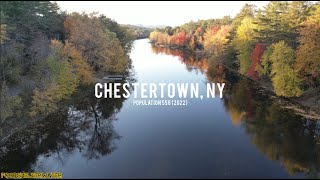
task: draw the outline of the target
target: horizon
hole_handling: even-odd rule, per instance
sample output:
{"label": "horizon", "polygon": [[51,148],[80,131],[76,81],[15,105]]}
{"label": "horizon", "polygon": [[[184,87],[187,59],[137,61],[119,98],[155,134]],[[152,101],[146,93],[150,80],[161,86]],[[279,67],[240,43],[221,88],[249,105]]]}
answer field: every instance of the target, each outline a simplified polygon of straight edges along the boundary
{"label": "horizon", "polygon": [[[88,2],[90,1],[79,1],[75,6],[73,1],[56,1],[63,11],[71,12],[88,13],[97,12],[105,15],[121,24],[125,24],[148,27],[153,27],[170,26],[175,27],[193,21],[203,20],[215,18],[221,18],[225,16],[229,16],[234,17],[245,4],[252,4],[257,6],[257,8],[262,8],[270,1],[216,1],[212,2],[202,1],[178,2],[180,1],[164,2],[146,2],[140,1],[136,2],[98,1]],[[166,7],[165,13],[160,14],[154,12],[153,6],[160,10]],[[172,17],[172,13],[180,15]],[[175,8],[180,6],[181,8],[177,10]],[[128,16],[128,14],[134,14],[134,16]]]}

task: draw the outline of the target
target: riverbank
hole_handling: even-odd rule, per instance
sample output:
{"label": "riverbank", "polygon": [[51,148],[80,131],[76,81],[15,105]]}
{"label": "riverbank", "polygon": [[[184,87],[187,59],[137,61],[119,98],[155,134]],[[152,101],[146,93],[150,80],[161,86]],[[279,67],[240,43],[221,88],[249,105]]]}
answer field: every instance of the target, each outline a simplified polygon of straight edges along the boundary
{"label": "riverbank", "polygon": [[319,88],[318,90],[314,89],[313,91],[308,91],[302,94],[301,96],[297,97],[290,98],[277,96],[273,90],[271,82],[264,81],[260,80],[256,81],[246,76],[241,75],[238,71],[229,67],[225,65],[223,66],[234,73],[238,74],[238,75],[248,79],[258,86],[262,88],[265,92],[266,93],[270,94],[272,98],[273,99],[282,107],[286,109],[290,109],[294,111],[295,113],[304,117],[308,119],[320,120],[320,97]]}
{"label": "riverbank", "polygon": [[[267,93],[271,95],[273,99],[283,107],[287,109],[291,109],[297,114],[309,119],[320,120],[320,88],[316,88],[307,90],[303,94],[298,97],[282,97],[276,95],[271,82],[266,80],[261,79],[257,80],[254,80],[246,76],[240,74],[237,69],[235,69],[228,64],[223,63],[223,66],[234,73],[238,75],[248,79],[255,83],[258,86],[264,89],[265,93]],[[150,42],[153,46],[161,48],[167,48],[175,50],[179,50],[189,55],[193,54],[197,57],[205,56],[204,51],[192,51],[186,47],[181,47],[173,45],[162,45],[152,42]]]}
{"label": "riverbank", "polygon": [[184,46],[179,46],[171,44],[161,44],[150,41],[148,42],[154,46],[162,48],[167,48],[174,49],[183,50],[187,52],[187,53],[191,53],[192,52],[188,47]]}
{"label": "riverbank", "polygon": [[179,50],[184,51],[184,53],[190,54],[194,54],[196,56],[200,56],[200,57],[205,55],[205,52],[202,50],[196,50],[194,51],[189,48],[186,46],[180,46],[169,44],[161,44],[155,43],[151,41],[149,41],[149,43],[156,47],[163,48],[169,48],[175,50]]}
{"label": "riverbank", "polygon": [[[40,121],[32,121],[24,128],[18,130],[0,144],[0,160],[3,164],[0,169],[4,172],[40,172],[44,169],[49,172],[62,172],[64,178],[80,178],[84,176],[79,171],[97,178],[112,178],[131,177],[136,178],[151,177],[194,177],[198,174],[205,178],[221,178],[226,177],[225,171],[232,172],[229,177],[240,177],[257,178],[257,174],[252,175],[252,162],[262,177],[298,178],[311,176],[309,172],[319,172],[318,154],[320,135],[318,121],[307,119],[279,106],[261,86],[220,66],[218,69],[210,68],[206,70],[208,63],[191,57],[186,57],[158,52],[152,50],[147,40],[136,40],[130,56],[135,73],[137,82],[169,83],[181,82],[196,83],[225,81],[224,98],[207,100],[186,97],[188,104],[176,106],[141,105],[133,104],[136,100],[133,95],[129,99],[119,98],[95,98],[92,85],[75,92],[66,103],[59,105],[59,109]],[[145,168],[159,161],[159,157],[167,163],[161,162],[150,168]],[[170,167],[170,174],[162,169]],[[160,96],[162,92],[158,92],[156,96]],[[297,169],[291,167],[305,167]],[[222,167],[220,162],[225,162]],[[225,70],[221,73],[216,71]]]}

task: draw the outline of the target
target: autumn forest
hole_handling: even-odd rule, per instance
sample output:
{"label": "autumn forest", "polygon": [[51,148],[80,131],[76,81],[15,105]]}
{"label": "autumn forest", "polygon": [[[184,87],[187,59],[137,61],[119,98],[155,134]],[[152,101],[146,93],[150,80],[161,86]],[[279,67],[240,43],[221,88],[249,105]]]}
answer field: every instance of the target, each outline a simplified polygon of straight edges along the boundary
{"label": "autumn forest", "polygon": [[[26,116],[35,117],[39,115],[46,115],[57,109],[57,104],[74,93],[78,86],[87,85],[94,82],[94,78],[100,73],[125,73],[130,65],[128,54],[130,52],[133,40],[139,38],[146,38],[149,34],[147,29],[140,29],[130,26],[120,25],[115,21],[100,14],[86,14],[72,13],[68,14],[60,10],[58,5],[54,2],[45,1],[39,2],[25,2],[21,1],[15,2],[1,1],[1,52],[0,73],[1,91],[0,118],[2,122],[7,118],[12,116],[16,113]],[[27,106],[28,108],[20,112],[21,107]],[[10,94],[8,87],[11,87]]]}
{"label": "autumn forest", "polygon": [[[91,2],[19,1],[0,1],[1,32],[0,37],[0,172],[59,172],[66,178],[255,178],[320,178],[320,1],[300,1],[238,2],[183,2],[177,6],[172,2],[125,2],[95,1]],[[199,97],[180,96],[178,91],[172,90],[177,96],[161,97],[170,90],[153,91],[155,98],[135,98],[135,93],[143,94],[143,90],[130,86],[127,90],[120,84],[196,84]],[[98,83],[105,84],[99,89],[106,94],[107,85],[119,85],[118,94],[128,93],[134,95],[119,98],[97,97],[95,90]],[[140,100],[148,101],[187,102],[183,105],[138,105]],[[216,98],[205,97],[208,92],[206,88],[219,83],[225,85],[221,92],[216,89],[211,92]],[[160,9],[165,7],[167,11],[160,13]]]}
{"label": "autumn forest", "polygon": [[162,29],[157,29],[150,34],[150,40],[155,44],[159,46],[168,46],[172,48],[182,48],[197,53],[204,53],[214,62],[222,62],[231,68],[236,69],[239,73],[252,79],[266,84],[272,83],[273,89],[278,96],[291,97],[300,96],[304,92],[309,90],[319,93],[320,79],[320,8],[319,3],[314,3],[303,1],[295,1],[291,2],[279,1],[269,2],[264,8],[258,9],[253,5],[246,4],[234,18],[228,16],[218,19],[200,20],[196,22],[190,22],[174,28],[168,26]]}

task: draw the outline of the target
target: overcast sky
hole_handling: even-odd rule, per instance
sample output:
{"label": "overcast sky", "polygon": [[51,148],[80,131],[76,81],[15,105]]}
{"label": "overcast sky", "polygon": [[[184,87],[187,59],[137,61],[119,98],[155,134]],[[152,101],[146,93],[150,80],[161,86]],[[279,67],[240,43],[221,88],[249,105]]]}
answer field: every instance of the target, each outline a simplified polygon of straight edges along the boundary
{"label": "overcast sky", "polygon": [[196,21],[200,19],[219,18],[229,14],[233,18],[239,11],[245,3],[258,5],[256,7],[262,7],[266,5],[268,1],[231,1],[209,2],[205,1],[181,2],[143,2],[123,2],[101,1],[58,1],[57,3],[59,4],[62,10],[67,10],[67,12],[83,12],[89,13],[94,12],[98,12],[107,16],[115,20],[121,24],[126,24],[159,25],[164,25],[177,26],[183,24],[192,20]]}

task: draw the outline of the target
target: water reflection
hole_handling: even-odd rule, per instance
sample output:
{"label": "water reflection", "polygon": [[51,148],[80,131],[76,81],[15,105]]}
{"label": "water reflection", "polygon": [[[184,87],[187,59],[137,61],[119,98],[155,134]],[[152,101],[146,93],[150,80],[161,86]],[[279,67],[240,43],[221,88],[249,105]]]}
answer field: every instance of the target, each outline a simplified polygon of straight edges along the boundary
{"label": "water reflection", "polygon": [[[12,135],[5,143],[0,145],[0,170],[17,172],[26,171],[63,171],[64,177],[130,178],[163,177],[189,178],[230,177],[319,177],[320,167],[320,127],[319,122],[303,118],[290,110],[284,109],[267,93],[252,81],[238,76],[213,60],[175,50],[154,47],[150,48],[154,55],[145,49],[150,47],[146,40],[139,40],[136,44],[137,49],[133,53],[138,80],[142,82],[178,82],[182,81],[191,82],[225,82],[224,99],[190,100],[190,105],[183,107],[162,107],[132,106],[132,99],[98,99],[94,96],[92,87],[82,87],[63,107],[40,122],[36,122],[24,129]],[[173,56],[162,56],[161,54]]]}
{"label": "water reflection", "polygon": [[271,160],[280,163],[290,175],[303,173],[310,177],[314,178],[320,176],[320,125],[319,121],[305,119],[289,110],[283,108],[273,100],[271,96],[249,79],[241,77],[225,68],[222,64],[216,63],[205,58],[201,58],[188,54],[184,54],[178,50],[170,50],[165,48],[153,47],[152,50],[156,53],[163,53],[168,55],[179,56],[179,60],[184,63],[187,69],[197,68],[200,72],[205,74],[209,82],[226,82],[226,88],[224,94],[223,103],[226,110],[229,113],[233,126],[244,126],[246,134],[250,136],[251,142],[267,157]]}
{"label": "water reflection", "polygon": [[253,144],[265,155],[271,160],[279,163],[292,175],[299,173],[304,173],[312,177],[318,177],[320,170],[320,123],[317,121],[305,119],[295,114],[291,111],[283,108],[275,102],[266,94],[257,87],[250,80],[238,77],[232,77],[237,80],[229,85],[231,85],[227,93],[229,95],[224,98],[224,104],[228,112],[233,123],[245,127],[246,132],[250,137]]}
{"label": "water reflection", "polygon": [[56,112],[51,114],[39,123],[35,123],[31,126],[12,135],[2,146],[0,159],[2,172],[20,172],[24,171],[28,172],[33,171],[35,167],[39,168],[37,161],[41,156],[45,157],[56,156],[59,163],[64,164],[67,156],[77,151],[88,160],[93,159],[98,159],[103,156],[110,154],[117,148],[116,141],[122,137],[113,129],[113,122],[115,120],[115,114],[120,110],[125,99],[121,98],[117,99],[98,99],[93,96],[92,88],[84,87],[73,95],[69,103],[69,107],[61,109]]}
{"label": "water reflection", "polygon": [[208,68],[208,61],[205,59],[200,55],[197,56],[193,54],[186,52],[184,52],[178,49],[172,49],[155,46],[151,46],[152,52],[156,54],[162,54],[174,56],[178,58],[180,62],[186,65],[186,68],[189,72],[194,71],[204,73]]}

